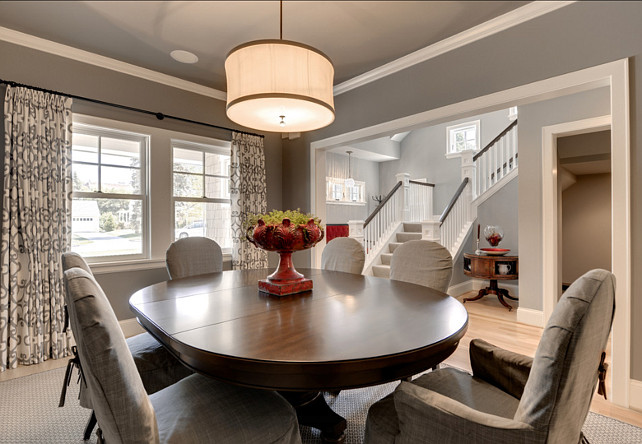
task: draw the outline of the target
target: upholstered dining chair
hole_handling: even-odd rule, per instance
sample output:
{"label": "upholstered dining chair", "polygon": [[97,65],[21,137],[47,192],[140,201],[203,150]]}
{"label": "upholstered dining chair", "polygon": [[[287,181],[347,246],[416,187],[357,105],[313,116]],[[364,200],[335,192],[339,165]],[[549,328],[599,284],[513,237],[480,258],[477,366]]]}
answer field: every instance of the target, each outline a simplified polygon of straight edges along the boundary
{"label": "upholstered dining chair", "polygon": [[395,249],[392,256],[390,267],[390,279],[426,286],[445,293],[448,288],[452,275],[453,261],[450,253],[445,247],[435,242],[424,240],[412,240],[402,244]]}
{"label": "upholstered dining chair", "polygon": [[244,388],[217,381],[198,374],[191,375],[151,395],[147,394],[114,313],[104,293],[91,274],[79,268],[65,270],[66,294],[71,324],[76,340],[85,382],[99,425],[99,441],[109,444],[132,443],[277,443],[301,443],[296,414],[292,406],[276,392]]}
{"label": "upholstered dining chair", "polygon": [[472,340],[469,350],[473,375],[449,367],[423,375],[411,382],[402,382],[392,394],[371,406],[366,423],[365,444],[394,443],[398,444],[419,443],[561,443],[579,443],[584,439],[581,430],[587,415],[598,378],[604,378],[603,354],[612,325],[614,310],[615,278],[610,272],[603,270],[592,270],[581,277],[568,288],[558,303],[542,335],[534,359],[501,349],[481,340]]}
{"label": "upholstered dining chair", "polygon": [[[126,343],[138,371],[141,377],[143,385],[148,394],[154,393],[194,373],[182,364],[172,355],[150,334],[145,332],[126,339]],[[64,271],[74,268],[79,268],[93,276],[89,266],[82,256],[74,252],[62,253],[62,263]],[[81,382],[80,393],[80,405],[86,408],[92,409],[91,401],[82,383]],[[89,438],[95,426],[96,419],[93,411],[84,433],[85,441]],[[76,332],[72,329],[75,337]]]}
{"label": "upholstered dining chair", "polygon": [[171,279],[175,279],[209,273],[222,271],[223,258],[221,248],[214,240],[204,237],[186,237],[175,241],[169,247],[166,252],[166,264],[169,275]]}
{"label": "upholstered dining chair", "polygon": [[353,238],[345,237],[338,237],[330,241],[325,247],[323,251],[321,260],[322,264],[322,268],[326,270],[337,271],[361,275],[365,261],[365,254],[364,249],[360,242]]}

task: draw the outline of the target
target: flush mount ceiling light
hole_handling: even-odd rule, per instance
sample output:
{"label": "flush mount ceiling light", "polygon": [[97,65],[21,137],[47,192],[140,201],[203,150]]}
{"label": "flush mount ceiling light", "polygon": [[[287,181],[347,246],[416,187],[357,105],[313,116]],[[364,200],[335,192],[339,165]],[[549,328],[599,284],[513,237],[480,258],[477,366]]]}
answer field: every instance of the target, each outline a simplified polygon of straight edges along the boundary
{"label": "flush mount ceiling light", "polygon": [[191,64],[198,62],[198,57],[194,54],[188,51],[182,50],[172,50],[170,56],[175,60],[182,63]]}
{"label": "flush mount ceiling light", "polygon": [[280,6],[280,40],[259,40],[246,43],[235,48],[228,54],[225,64],[227,83],[227,115],[232,121],[247,127],[264,131],[287,132],[303,132],[325,127],[334,121],[333,83],[334,69],[331,61],[326,55],[312,47],[299,43],[282,39],[282,0]]}

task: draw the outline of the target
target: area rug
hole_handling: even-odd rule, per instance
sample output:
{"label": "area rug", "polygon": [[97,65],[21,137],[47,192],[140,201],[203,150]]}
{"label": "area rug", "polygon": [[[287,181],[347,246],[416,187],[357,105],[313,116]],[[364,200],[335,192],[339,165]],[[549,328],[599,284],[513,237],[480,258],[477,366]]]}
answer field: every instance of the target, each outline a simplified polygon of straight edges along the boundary
{"label": "area rug", "polygon": [[[86,443],[82,439],[82,434],[90,412],[78,406],[78,385],[73,381],[68,390],[66,406],[57,408],[65,369],[61,368],[0,383],[0,444],[71,443]],[[370,405],[394,390],[397,382],[360,389],[342,391],[338,396],[326,395],[327,402],[335,411],[347,419],[346,444],[358,444],[362,442],[367,409]],[[642,443],[642,429],[595,413],[589,413],[583,430],[591,444],[625,444]],[[307,427],[300,427],[304,444],[320,443],[319,432]],[[96,440],[95,433],[87,443],[95,444]]]}

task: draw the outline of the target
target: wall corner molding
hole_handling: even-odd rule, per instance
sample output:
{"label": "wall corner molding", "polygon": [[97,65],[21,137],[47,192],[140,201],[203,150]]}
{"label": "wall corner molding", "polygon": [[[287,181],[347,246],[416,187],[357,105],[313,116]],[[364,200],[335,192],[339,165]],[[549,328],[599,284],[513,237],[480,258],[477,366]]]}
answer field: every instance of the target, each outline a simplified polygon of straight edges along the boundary
{"label": "wall corner molding", "polygon": [[[44,52],[118,72],[179,89],[220,100],[226,100],[226,93],[222,91],[142,67],[59,43],[0,26],[0,40]],[[10,79],[18,81],[20,79]]]}
{"label": "wall corner molding", "polygon": [[443,54],[523,23],[559,9],[574,3],[576,1],[553,1],[549,2],[532,2],[514,10],[450,37],[411,53],[334,86],[334,95],[336,96],[365,85]]}

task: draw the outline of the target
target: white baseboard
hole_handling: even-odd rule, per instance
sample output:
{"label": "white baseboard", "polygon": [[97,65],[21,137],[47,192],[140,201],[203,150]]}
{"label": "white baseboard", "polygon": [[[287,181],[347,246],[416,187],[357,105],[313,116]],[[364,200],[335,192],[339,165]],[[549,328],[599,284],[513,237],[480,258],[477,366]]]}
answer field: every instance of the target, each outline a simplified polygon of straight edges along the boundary
{"label": "white baseboard", "polygon": [[629,385],[629,408],[640,411],[642,411],[642,381],[631,379]]}
{"label": "white baseboard", "polygon": [[544,318],[543,311],[519,307],[517,310],[517,321],[522,323],[539,327],[544,327]]}
{"label": "white baseboard", "polygon": [[469,291],[473,290],[473,283],[472,279],[467,281],[463,282],[454,285],[448,288],[447,292],[450,296],[457,297]]}
{"label": "white baseboard", "polygon": [[128,319],[119,321],[120,326],[123,333],[127,338],[145,332],[145,330],[141,327],[136,318],[132,318]]}

